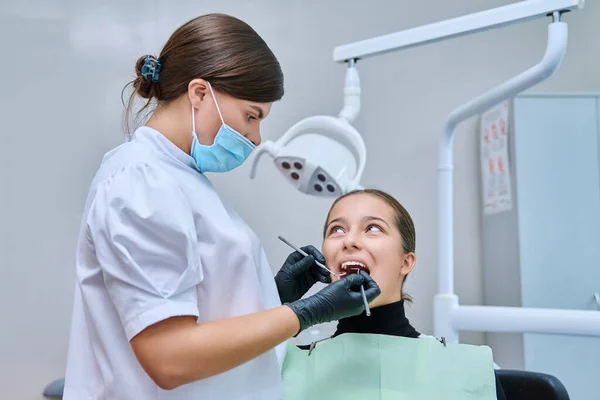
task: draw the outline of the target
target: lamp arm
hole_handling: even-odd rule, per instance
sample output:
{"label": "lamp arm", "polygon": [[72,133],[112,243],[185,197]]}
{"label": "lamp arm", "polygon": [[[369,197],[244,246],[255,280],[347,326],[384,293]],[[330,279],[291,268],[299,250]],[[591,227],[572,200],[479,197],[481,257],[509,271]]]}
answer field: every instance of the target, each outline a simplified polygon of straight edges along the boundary
{"label": "lamp arm", "polygon": [[280,147],[275,143],[271,141],[267,141],[262,144],[256,149],[256,153],[252,162],[250,174],[250,179],[254,179],[256,174],[257,165],[261,157],[265,152],[271,155],[271,157],[276,157],[279,151]]}
{"label": "lamp arm", "polygon": [[438,292],[443,295],[453,293],[453,184],[453,160],[452,147],[455,130],[458,124],[498,103],[511,98],[523,91],[549,78],[559,67],[566,53],[568,34],[568,24],[556,20],[561,18],[555,12],[554,21],[548,25],[548,40],[545,54],[540,63],[452,111],[446,123],[439,143],[438,188],[438,202],[439,228],[438,249],[439,253],[438,266]]}
{"label": "lamp arm", "polygon": [[359,75],[355,60],[349,60],[345,75],[344,98],[344,105],[339,114],[339,118],[346,120],[350,124],[355,120],[360,110],[361,103],[360,102],[360,96],[361,92]]}

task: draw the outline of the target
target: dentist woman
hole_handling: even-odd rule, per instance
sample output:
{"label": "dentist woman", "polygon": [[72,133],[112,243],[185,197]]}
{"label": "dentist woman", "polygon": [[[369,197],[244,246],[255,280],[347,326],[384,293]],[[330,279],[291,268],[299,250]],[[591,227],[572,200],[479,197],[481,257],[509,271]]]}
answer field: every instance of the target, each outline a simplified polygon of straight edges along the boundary
{"label": "dentist woman", "polygon": [[158,56],[142,56],[137,62],[132,101],[138,96],[157,104],[146,124],[136,129],[129,141],[106,154],[90,188],[83,215],[77,250],[77,277],[64,396],[66,400],[155,400],[162,399],[225,400],[248,399],[275,400],[281,398],[280,368],[284,355],[285,341],[310,326],[359,314],[364,310],[359,286],[363,285],[369,302],[379,295],[379,287],[366,273],[331,283],[312,297],[301,298],[316,281],[330,283],[328,273],[315,266],[315,258],[324,263],[324,257],[312,246],[302,248],[309,253],[308,258],[292,252],[273,280],[271,269],[257,237],[241,218],[222,200],[204,174],[230,171],[243,163],[260,141],[259,123],[268,115],[272,104],[283,96],[283,76],[278,61],[260,36],[247,24],[233,17],[214,13],[193,19],[174,32]]}

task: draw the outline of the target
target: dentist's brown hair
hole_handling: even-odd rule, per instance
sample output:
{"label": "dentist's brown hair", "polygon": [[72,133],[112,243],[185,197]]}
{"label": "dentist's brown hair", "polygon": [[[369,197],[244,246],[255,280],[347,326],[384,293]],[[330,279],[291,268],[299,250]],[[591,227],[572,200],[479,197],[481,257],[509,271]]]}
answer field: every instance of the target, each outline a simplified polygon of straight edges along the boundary
{"label": "dentist's brown hair", "polygon": [[284,94],[284,76],[278,60],[265,42],[252,27],[237,18],[223,14],[207,14],[195,18],[180,26],[169,38],[158,57],[150,55],[151,59],[157,59],[161,66],[159,80],[154,82],[150,77],[145,78],[140,74],[147,55],[140,56],[135,65],[136,78],[128,84],[134,87],[126,109],[125,122],[127,133],[131,131],[129,121],[132,107],[137,96],[148,100],[137,114],[138,117],[154,100],[159,105],[166,104],[178,98],[187,92],[190,81],[200,78],[209,81],[214,89],[238,99],[262,103],[270,103],[281,99]]}

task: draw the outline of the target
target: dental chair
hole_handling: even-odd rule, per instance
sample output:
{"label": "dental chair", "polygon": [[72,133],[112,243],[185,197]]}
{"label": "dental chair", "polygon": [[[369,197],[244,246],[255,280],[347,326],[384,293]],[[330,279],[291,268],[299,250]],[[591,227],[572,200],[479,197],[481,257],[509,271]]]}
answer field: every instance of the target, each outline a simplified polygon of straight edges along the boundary
{"label": "dental chair", "polygon": [[44,398],[51,399],[62,399],[64,390],[64,386],[65,380],[63,379],[59,379],[54,381],[47,385],[43,392]]}
{"label": "dental chair", "polygon": [[495,370],[498,377],[507,400],[571,400],[566,389],[559,379],[551,375],[534,372],[518,370],[501,370]]}

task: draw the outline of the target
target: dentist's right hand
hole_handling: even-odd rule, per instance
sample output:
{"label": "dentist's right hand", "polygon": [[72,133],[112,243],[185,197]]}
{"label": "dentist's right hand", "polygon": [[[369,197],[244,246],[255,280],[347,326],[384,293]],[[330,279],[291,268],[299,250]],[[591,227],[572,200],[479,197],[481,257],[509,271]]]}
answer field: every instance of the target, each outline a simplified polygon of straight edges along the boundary
{"label": "dentist's right hand", "polygon": [[364,311],[364,305],[360,289],[363,284],[366,297],[369,303],[379,296],[381,292],[376,282],[366,273],[362,271],[358,274],[354,274],[330,284],[315,294],[309,297],[285,304],[293,310],[299,318],[300,324],[300,329],[298,333],[305,329],[318,324],[335,321],[344,318],[357,315]]}

